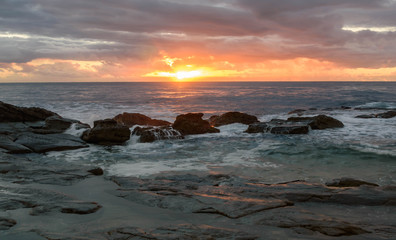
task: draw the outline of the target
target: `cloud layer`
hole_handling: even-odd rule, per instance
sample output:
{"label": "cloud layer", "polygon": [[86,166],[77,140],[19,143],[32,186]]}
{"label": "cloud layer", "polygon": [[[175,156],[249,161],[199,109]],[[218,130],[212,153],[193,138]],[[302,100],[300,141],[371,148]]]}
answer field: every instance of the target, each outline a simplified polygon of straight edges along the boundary
{"label": "cloud layer", "polygon": [[[260,74],[268,74],[269,70],[260,72],[260,67],[270,65],[276,61],[284,61],[278,67],[287,69],[286,63],[294,63],[302,59],[307,59],[316,63],[323,63],[322,67],[338,68],[349,71],[355,69],[370,69],[377,74],[379,78],[396,79],[395,74],[392,69],[396,68],[396,2],[389,0],[239,0],[207,0],[193,1],[171,0],[117,0],[111,1],[99,0],[34,0],[3,0],[0,12],[0,81],[21,79],[32,80],[45,77],[54,79],[73,80],[93,79],[100,80],[138,80],[157,71],[172,71],[183,66],[211,68],[217,78],[227,72],[224,77],[238,78],[242,74],[248,78],[260,78]],[[162,61],[164,57],[178,58],[174,66],[168,66]],[[82,62],[92,63],[94,68],[81,68]],[[385,76],[374,69],[387,69]]]}

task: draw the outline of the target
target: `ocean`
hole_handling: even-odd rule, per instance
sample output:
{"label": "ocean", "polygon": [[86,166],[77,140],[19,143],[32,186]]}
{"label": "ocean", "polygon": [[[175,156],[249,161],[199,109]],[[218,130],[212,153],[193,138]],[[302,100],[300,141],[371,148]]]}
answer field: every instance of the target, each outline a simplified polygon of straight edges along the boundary
{"label": "ocean", "polygon": [[[93,121],[113,117],[123,112],[140,113],[155,118],[173,122],[177,115],[192,112],[201,112],[205,114],[204,118],[231,111],[239,111],[257,116],[260,121],[268,121],[274,118],[283,119],[290,117],[289,112],[295,109],[316,109],[313,113],[331,116],[343,122],[345,128],[313,131],[306,135],[245,134],[246,125],[234,124],[220,127],[221,133],[189,136],[182,140],[168,140],[151,143],[138,143],[134,136],[125,146],[102,147],[93,145],[89,148],[77,150],[42,154],[30,154],[29,158],[41,162],[53,161],[70,162],[81,164],[95,164],[103,168],[107,176],[133,176],[147,178],[159,175],[192,173],[197,174],[217,173],[235,175],[268,183],[276,183],[297,180],[304,180],[324,183],[336,178],[350,177],[372,182],[382,185],[396,184],[396,118],[386,119],[373,118],[369,119],[354,118],[358,115],[384,112],[390,109],[396,109],[396,82],[241,82],[219,83],[171,82],[167,83],[30,83],[0,84],[0,101],[20,106],[41,107],[55,112],[66,118],[76,119],[92,125]],[[77,135],[81,133],[71,128],[68,132]]]}

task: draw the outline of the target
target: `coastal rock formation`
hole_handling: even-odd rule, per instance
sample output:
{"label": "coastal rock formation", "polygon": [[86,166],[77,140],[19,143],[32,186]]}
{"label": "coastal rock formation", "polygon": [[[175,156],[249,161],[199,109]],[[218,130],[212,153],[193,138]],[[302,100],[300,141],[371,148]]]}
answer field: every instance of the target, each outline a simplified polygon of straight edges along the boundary
{"label": "coastal rock formation", "polygon": [[387,112],[375,114],[361,115],[356,116],[356,118],[382,118],[386,119],[396,117],[396,111],[387,111]]}
{"label": "coastal rock formation", "polygon": [[85,141],[89,143],[93,143],[101,145],[113,145],[122,144],[130,139],[131,131],[127,126],[119,124],[115,120],[111,119],[107,119],[103,120],[99,120],[94,122],[94,127],[84,132],[81,138]]}
{"label": "coastal rock formation", "polygon": [[[227,175],[209,175],[200,177],[196,175],[187,174],[185,175],[161,176],[154,179],[142,179],[130,177],[112,177],[113,181],[120,186],[117,192],[118,196],[134,202],[152,207],[156,207],[188,213],[218,215],[234,221],[258,225],[292,229],[300,234],[320,234],[328,236],[346,236],[375,233],[380,235],[381,229],[388,229],[382,234],[389,236],[396,232],[396,226],[394,222],[387,222],[386,218],[391,219],[396,206],[396,189],[392,187],[380,187],[366,184],[353,187],[329,187],[321,184],[302,181],[297,181],[275,184],[265,184],[255,181]],[[380,209],[385,219],[379,224],[370,224],[371,219],[354,219],[349,212],[369,214]],[[371,206],[365,209],[361,206]],[[345,208],[349,209],[345,213]]]}
{"label": "coastal rock formation", "polygon": [[255,116],[244,113],[238,112],[228,112],[218,116],[211,116],[209,120],[211,126],[219,127],[220,126],[236,123],[239,123],[248,125],[256,122],[260,122],[258,120]]}
{"label": "coastal rock formation", "polygon": [[181,224],[174,226],[166,226],[154,229],[142,229],[134,227],[122,228],[117,229],[107,232],[107,239],[111,240],[130,239],[131,236],[137,239],[165,240],[184,239],[238,239],[251,240],[258,239],[258,237],[252,234],[242,231],[234,229],[215,227],[204,225]]}
{"label": "coastal rock formation", "polygon": [[65,162],[53,161],[49,163],[42,164],[39,162],[41,156],[37,156],[39,159],[34,159],[34,161],[25,157],[18,155],[13,155],[0,152],[0,179],[11,183],[24,184],[38,183],[65,186],[69,186],[93,175],[94,173],[88,171],[94,168],[87,166],[76,165],[69,162]]}
{"label": "coastal rock formation", "polygon": [[57,114],[53,112],[41,108],[33,107],[19,107],[9,104],[0,101],[0,122],[28,122],[43,121],[48,117],[53,116],[57,116]]}
{"label": "coastal rock formation", "polygon": [[358,180],[351,178],[342,178],[340,179],[334,179],[333,181],[326,183],[326,186],[333,187],[358,187],[363,185],[374,186],[378,187],[379,185],[372,183],[360,180]]}
{"label": "coastal rock formation", "polygon": [[184,135],[200,134],[211,133],[217,133],[221,131],[211,126],[208,121],[203,120],[202,118],[204,114],[202,113],[187,113],[189,114],[185,114],[177,116],[176,120],[173,124],[172,127]]}
{"label": "coastal rock formation", "polygon": [[7,230],[14,226],[15,224],[16,226],[16,221],[12,219],[0,217],[0,230]]}
{"label": "coastal rock formation", "polygon": [[184,138],[182,134],[178,131],[174,129],[171,127],[147,127],[143,128],[141,127],[137,127],[133,130],[132,135],[140,136],[139,141],[139,142],[144,143],[155,142],[153,141],[159,140],[178,139],[182,139]]}
{"label": "coastal rock formation", "polygon": [[54,191],[30,188],[8,188],[0,186],[0,209],[3,211],[14,210],[24,208],[31,208],[30,215],[35,216],[45,214],[54,211],[70,214],[81,214],[83,215],[93,213],[100,209],[102,207],[95,202],[90,202],[80,201],[64,194]]}
{"label": "coastal rock formation", "polygon": [[321,130],[329,128],[339,128],[344,126],[343,123],[338,120],[328,116],[324,115],[319,115],[314,117],[291,117],[286,120],[278,119],[272,119],[271,121],[262,123],[256,123],[250,124],[248,128],[245,132],[248,133],[264,133],[269,132],[275,134],[306,134],[309,132],[309,128],[316,130]]}
{"label": "coastal rock formation", "polygon": [[123,114],[120,114],[113,118],[116,121],[120,124],[127,125],[125,126],[131,127],[135,125],[150,126],[167,126],[171,125],[171,123],[163,120],[152,119],[149,117],[142,114],[136,113],[128,113],[124,112]]}
{"label": "coastal rock formation", "polygon": [[305,123],[309,125],[313,130],[321,130],[331,128],[340,128],[344,127],[344,124],[340,121],[331,117],[324,115],[317,115],[319,116],[309,117],[292,117],[287,119],[288,122],[294,122]]}
{"label": "coastal rock formation", "polygon": [[290,115],[293,114],[297,114],[299,116],[303,115],[307,110],[303,109],[296,109],[287,113]]}

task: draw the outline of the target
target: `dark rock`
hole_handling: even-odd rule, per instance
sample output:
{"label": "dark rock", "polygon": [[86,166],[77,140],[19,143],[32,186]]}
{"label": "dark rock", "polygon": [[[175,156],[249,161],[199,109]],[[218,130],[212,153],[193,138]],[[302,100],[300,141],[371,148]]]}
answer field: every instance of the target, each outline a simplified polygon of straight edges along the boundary
{"label": "dark rock", "polygon": [[80,201],[67,195],[54,191],[30,188],[6,188],[0,186],[0,209],[4,211],[20,209],[21,208],[32,208],[30,214],[35,216],[45,214],[54,211],[65,213],[78,214],[88,214],[93,213],[100,209],[100,205],[94,202],[88,202]]}
{"label": "dark rock", "polygon": [[346,106],[341,106],[341,109],[345,110],[349,110],[353,108],[352,107]]}
{"label": "dark rock", "polygon": [[248,128],[245,132],[248,133],[263,133],[267,132],[270,128],[268,124],[266,123],[252,123],[254,124],[250,124]]}
{"label": "dark rock", "polygon": [[334,187],[358,187],[362,185],[374,186],[378,187],[378,185],[373,183],[363,181],[350,178],[343,178],[339,179],[334,179],[333,181],[326,183],[327,186]]}
{"label": "dark rock", "polygon": [[142,114],[136,113],[128,113],[124,112],[123,114],[120,114],[113,118],[116,121],[120,124],[127,125],[125,126],[131,127],[135,125],[150,126],[167,126],[171,125],[171,123],[163,120],[152,119],[149,117]]}
{"label": "dark rock", "polygon": [[31,153],[32,151],[32,150],[23,145],[14,142],[15,139],[14,139],[9,136],[0,134],[0,149],[2,149],[6,150],[7,153],[13,153],[18,154]]}
{"label": "dark rock", "polygon": [[122,144],[130,139],[131,131],[127,126],[119,124],[115,120],[111,119],[104,120],[99,120],[94,122],[94,127],[91,129],[84,132],[81,138],[86,142],[98,144],[103,145],[113,145]]}
{"label": "dark rock", "polygon": [[306,110],[304,109],[298,109],[291,111],[288,113],[289,115],[294,114],[296,114],[300,116],[304,114],[305,111],[306,113]]}
{"label": "dark rock", "polygon": [[270,128],[270,132],[273,134],[308,134],[309,130],[309,127],[304,125],[284,125],[282,126],[275,126]]}
{"label": "dark rock", "polygon": [[250,124],[258,122],[258,121],[257,117],[245,113],[237,112],[228,112],[218,116],[214,116],[210,117],[210,125],[217,127],[230,124],[237,123],[246,124]]}
{"label": "dark rock", "polygon": [[19,107],[9,104],[0,101],[0,122],[28,122],[43,121],[48,117],[53,116],[57,116],[57,114],[53,112],[41,108],[33,107],[28,108],[26,107]]}
{"label": "dark rock", "polygon": [[313,129],[321,130],[331,128],[340,128],[344,127],[344,124],[340,121],[331,117],[324,115],[317,115],[319,116],[311,117],[292,117],[287,119],[288,122],[299,122],[303,123],[306,122]]}
{"label": "dark rock", "polygon": [[387,118],[385,119],[396,117],[396,111],[390,111],[382,113],[376,115],[377,118]]}
{"label": "dark rock", "polygon": [[258,237],[241,230],[225,228],[220,228],[207,225],[180,224],[176,225],[156,228],[154,229],[142,229],[134,227],[128,227],[120,228],[107,232],[107,239],[111,240],[132,239],[141,239],[162,240],[185,239],[224,239],[247,240],[253,240],[258,239]]}
{"label": "dark rock", "polygon": [[374,114],[367,114],[363,115],[359,115],[354,118],[364,118],[362,119],[376,118],[376,115]]}
{"label": "dark rock", "polygon": [[15,224],[16,226],[16,222],[15,220],[6,218],[0,217],[0,230],[7,230],[14,226]]}
{"label": "dark rock", "polygon": [[86,172],[89,172],[96,176],[100,176],[104,174],[104,172],[102,168],[98,167],[98,168],[91,169]]}
{"label": "dark rock", "polygon": [[153,142],[157,140],[179,139],[180,139],[184,138],[180,132],[176,130],[171,127],[147,127],[145,128],[137,127],[133,130],[132,135],[140,136],[139,141],[139,142],[144,143]]}
{"label": "dark rock", "polygon": [[31,160],[27,158],[16,155],[6,154],[0,152],[0,178],[4,181],[12,183],[25,184],[36,183],[56,185],[64,186],[68,186],[87,178],[92,175],[87,171],[91,168],[77,164],[73,164],[69,162],[58,162],[60,161],[46,162],[44,165],[39,163],[41,156],[36,155],[37,159]]}
{"label": "dark rock", "polygon": [[63,213],[72,214],[78,214],[82,215],[94,213],[100,209],[101,207],[100,205],[95,202],[71,202],[71,201],[63,205],[65,205],[66,206],[62,206],[60,211]]}
{"label": "dark rock", "polygon": [[50,129],[64,131],[70,128],[72,124],[76,124],[76,129],[80,129],[89,128],[91,127],[87,124],[81,123],[80,121],[71,119],[63,118],[59,116],[51,116],[45,120],[45,127],[43,128]]}
{"label": "dark rock", "polygon": [[203,117],[203,113],[189,113],[187,114],[177,116],[176,120],[172,126],[175,129],[184,135],[197,134],[213,133],[217,133],[221,131],[211,126],[208,121],[203,120],[202,117]]}
{"label": "dark rock", "polygon": [[22,145],[28,148],[37,153],[42,153],[50,151],[59,151],[70,150],[88,147],[88,145],[80,139],[74,136],[66,134],[52,134],[44,135],[31,133],[27,132],[28,133],[23,133],[19,134],[16,138],[15,143]]}

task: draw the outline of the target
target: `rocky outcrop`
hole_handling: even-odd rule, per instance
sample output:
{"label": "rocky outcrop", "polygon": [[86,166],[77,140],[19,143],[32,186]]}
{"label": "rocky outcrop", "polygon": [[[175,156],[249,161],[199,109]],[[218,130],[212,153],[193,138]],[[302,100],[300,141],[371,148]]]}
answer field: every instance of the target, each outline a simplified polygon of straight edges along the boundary
{"label": "rocky outcrop", "polygon": [[123,114],[120,114],[113,118],[116,121],[120,124],[127,125],[125,126],[132,127],[136,125],[147,126],[167,126],[171,125],[171,123],[163,120],[152,119],[149,117],[142,114],[136,113],[128,113],[124,112]]}
{"label": "rocky outcrop", "polygon": [[42,153],[52,151],[59,151],[70,150],[88,147],[86,143],[77,137],[71,135],[65,134],[46,134],[46,135],[30,133],[26,132],[28,133],[23,133],[16,136],[16,140],[14,142],[17,144],[22,145],[30,149],[34,152],[38,153]]}
{"label": "rocky outcrop", "polygon": [[248,125],[257,122],[259,122],[257,118],[257,117],[245,113],[237,112],[228,112],[218,116],[214,116],[210,117],[209,121],[211,126],[219,127],[220,126],[236,123],[239,123]]}
{"label": "rocky outcrop", "polygon": [[43,121],[47,118],[51,116],[57,116],[57,114],[53,112],[41,108],[33,107],[19,107],[9,104],[0,101],[0,122],[28,122]]}
{"label": "rocky outcrop", "polygon": [[316,130],[321,130],[331,128],[340,128],[344,127],[344,124],[340,121],[331,117],[324,115],[317,115],[319,116],[311,117],[292,117],[287,119],[287,122],[294,122],[305,123],[311,127],[311,129]]}
{"label": "rocky outcrop", "polygon": [[143,128],[141,127],[137,127],[133,130],[132,135],[140,136],[139,137],[139,142],[144,143],[155,142],[153,141],[160,140],[179,139],[183,139],[184,137],[183,136],[180,132],[176,130],[171,127],[147,127]]}
{"label": "rocky outcrop", "polygon": [[107,119],[103,120],[99,120],[94,122],[94,127],[84,132],[81,138],[85,141],[89,143],[93,143],[101,145],[116,145],[124,143],[130,139],[131,131],[127,126],[119,124],[115,120],[111,119]]}
{"label": "rocky outcrop", "polygon": [[387,111],[387,112],[375,114],[371,114],[359,115],[355,117],[357,118],[382,118],[387,119],[391,118],[396,117],[396,111]]}
{"label": "rocky outcrop", "polygon": [[0,217],[0,230],[7,230],[14,226],[15,224],[16,226],[16,221],[12,219]]}
{"label": "rocky outcrop", "polygon": [[203,120],[202,118],[204,114],[202,113],[189,113],[187,114],[177,116],[176,120],[173,124],[172,127],[184,135],[200,134],[211,133],[217,133],[221,131],[211,126],[208,121]]}
{"label": "rocky outcrop", "polygon": [[326,186],[333,187],[358,187],[364,185],[370,186],[374,186],[378,187],[379,185],[372,183],[364,181],[351,178],[342,178],[340,179],[334,179],[333,181],[326,183]]}

